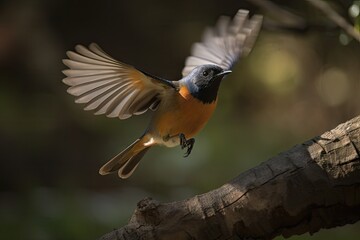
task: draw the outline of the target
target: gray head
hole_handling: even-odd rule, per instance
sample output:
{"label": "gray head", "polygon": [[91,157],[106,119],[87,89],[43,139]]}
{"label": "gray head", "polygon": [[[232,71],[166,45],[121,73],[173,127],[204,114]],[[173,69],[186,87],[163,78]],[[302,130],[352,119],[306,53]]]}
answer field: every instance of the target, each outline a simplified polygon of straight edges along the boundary
{"label": "gray head", "polygon": [[184,78],[182,79],[192,95],[196,98],[205,103],[210,103],[216,100],[217,94],[221,80],[223,79],[225,75],[226,75],[232,72],[229,70],[224,70],[217,65],[206,64],[208,65],[202,65],[195,68]]}

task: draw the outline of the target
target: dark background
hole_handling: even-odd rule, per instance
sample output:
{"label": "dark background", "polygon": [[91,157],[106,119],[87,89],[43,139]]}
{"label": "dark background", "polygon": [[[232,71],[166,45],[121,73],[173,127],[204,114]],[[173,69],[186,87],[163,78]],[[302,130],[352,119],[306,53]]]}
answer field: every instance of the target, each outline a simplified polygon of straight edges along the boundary
{"label": "dark background", "polygon": [[[200,40],[203,29],[214,24],[220,15],[233,16],[239,8],[249,9],[253,13],[268,14],[247,2],[238,0],[214,1],[186,1],[144,0],[125,1],[105,0],[101,1],[16,0],[0,2],[0,144],[1,148],[0,177],[0,239],[93,239],[127,223],[138,201],[148,196],[164,202],[183,199],[218,187],[238,174],[295,145],[322,133],[359,114],[360,106],[360,43],[349,39],[327,19],[304,1],[276,1],[281,5],[297,13],[309,23],[309,28],[298,31],[264,27],[252,53],[236,65],[232,73],[221,86],[218,108],[208,125],[197,137],[195,147],[190,157],[183,159],[181,148],[155,148],[147,154],[134,175],[128,180],[121,180],[115,175],[103,177],[98,174],[98,168],[143,133],[149,120],[150,113],[123,121],[93,115],[82,110],[81,106],[73,103],[73,97],[67,94],[61,71],[65,68],[60,60],[66,57],[65,52],[80,43],[86,45],[95,41],[113,57],[164,78],[180,79],[185,57],[189,55],[191,44]],[[322,231],[311,239],[356,239],[360,234],[359,223],[351,226]],[[335,1],[333,6],[350,21],[347,10],[354,1]],[[309,234],[291,239],[308,239]]]}

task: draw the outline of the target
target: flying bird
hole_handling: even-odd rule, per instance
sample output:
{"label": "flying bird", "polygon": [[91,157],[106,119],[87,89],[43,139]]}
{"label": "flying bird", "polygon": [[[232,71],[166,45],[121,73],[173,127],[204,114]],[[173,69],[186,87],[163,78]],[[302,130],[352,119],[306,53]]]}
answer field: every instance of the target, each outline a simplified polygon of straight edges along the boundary
{"label": "flying bird", "polygon": [[261,27],[262,16],[256,14],[250,18],[247,10],[240,9],[232,20],[226,16],[220,17],[215,27],[205,29],[201,42],[193,44],[190,55],[186,60],[181,79],[176,81],[167,80],[150,74],[128,64],[118,61],[103,51],[97,44],[93,43],[86,47],[79,45],[75,46],[75,51],[67,51],[67,58],[62,61],[69,68],[62,72],[67,76],[62,81],[69,86],[67,92],[76,97],[75,103],[85,104],[84,110],[93,110],[95,115],[103,114],[111,118],[127,119],[134,115],[140,115],[149,110],[154,111],[150,122],[143,135],[100,168],[99,173],[103,175],[118,172],[118,176],[124,179],[129,177],[135,170],[144,154],[153,146],[175,147],[180,145],[182,149],[186,149],[185,157],[191,153],[195,142],[194,136],[201,130],[214,112],[217,102],[217,93],[222,79],[231,72],[232,67],[240,57],[247,56],[251,50]]}

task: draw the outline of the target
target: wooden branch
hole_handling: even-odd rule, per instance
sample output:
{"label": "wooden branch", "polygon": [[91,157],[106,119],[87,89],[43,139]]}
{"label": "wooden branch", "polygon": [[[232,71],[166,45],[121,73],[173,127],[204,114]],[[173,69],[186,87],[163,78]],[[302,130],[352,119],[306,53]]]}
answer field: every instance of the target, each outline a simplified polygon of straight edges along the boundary
{"label": "wooden branch", "polygon": [[340,15],[334,10],[333,10],[327,2],[322,0],[305,0],[321,11],[332,21],[345,31],[347,34],[355,39],[360,42],[360,32],[355,29],[355,27],[350,24]]}
{"label": "wooden branch", "polygon": [[318,231],[322,228],[330,228],[356,222],[360,219],[360,116],[351,120],[322,135],[288,150],[241,174],[233,180],[219,188],[204,194],[188,199],[176,202],[166,203],[160,203],[149,198],[140,201],[128,225],[104,235],[101,240],[160,239],[253,239],[270,239],[281,234],[286,237],[307,232],[313,233]]}
{"label": "wooden branch", "polygon": [[[298,16],[286,9],[269,0],[246,0],[266,11],[268,15],[281,20],[281,24],[277,22],[270,19],[265,18],[263,26],[264,26],[268,29],[275,29],[300,32],[305,31],[311,28],[318,30],[324,30],[328,31],[334,27],[330,26],[315,25],[305,21],[304,19]],[[356,40],[360,42],[360,32],[356,28],[346,21],[346,19],[336,12],[326,1],[322,0],[305,0],[309,3],[314,7],[323,12],[328,19],[334,24],[346,32],[350,36]]]}

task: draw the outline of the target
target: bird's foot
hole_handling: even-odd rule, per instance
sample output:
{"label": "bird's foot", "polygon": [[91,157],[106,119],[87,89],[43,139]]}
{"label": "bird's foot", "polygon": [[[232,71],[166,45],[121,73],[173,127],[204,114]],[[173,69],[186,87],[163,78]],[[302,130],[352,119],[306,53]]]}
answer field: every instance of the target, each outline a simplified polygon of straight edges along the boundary
{"label": "bird's foot", "polygon": [[185,152],[184,157],[188,157],[190,154],[193,148],[195,141],[195,139],[194,138],[188,139],[186,139],[184,134],[181,133],[179,136],[180,140],[180,145],[182,149],[187,148],[186,153]]}

